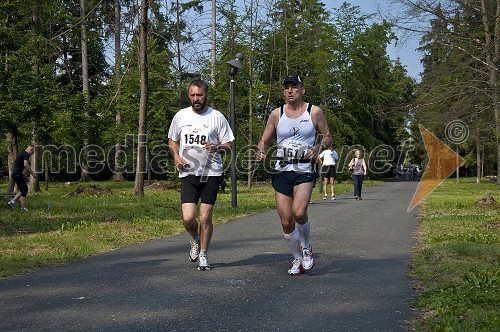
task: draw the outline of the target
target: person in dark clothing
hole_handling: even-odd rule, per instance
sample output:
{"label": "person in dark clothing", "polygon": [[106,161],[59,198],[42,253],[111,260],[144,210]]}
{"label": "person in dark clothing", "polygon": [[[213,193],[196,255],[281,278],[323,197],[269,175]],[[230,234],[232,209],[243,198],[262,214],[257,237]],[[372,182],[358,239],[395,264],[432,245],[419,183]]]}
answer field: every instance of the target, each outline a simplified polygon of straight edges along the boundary
{"label": "person in dark clothing", "polygon": [[29,160],[35,149],[34,145],[30,145],[18,155],[14,162],[11,175],[12,178],[17,185],[19,191],[7,204],[9,207],[14,208],[18,199],[20,200],[21,204],[21,211],[27,211],[26,204],[26,197],[28,192],[28,188],[24,174],[24,170],[26,170],[36,179],[37,175],[31,168],[29,164]]}

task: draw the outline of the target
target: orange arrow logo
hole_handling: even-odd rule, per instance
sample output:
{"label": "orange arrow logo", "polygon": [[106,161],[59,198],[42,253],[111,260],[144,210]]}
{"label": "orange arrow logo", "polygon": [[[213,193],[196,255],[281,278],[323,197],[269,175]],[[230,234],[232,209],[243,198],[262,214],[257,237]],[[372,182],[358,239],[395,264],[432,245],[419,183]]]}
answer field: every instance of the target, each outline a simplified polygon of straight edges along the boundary
{"label": "orange arrow logo", "polygon": [[420,131],[423,138],[429,161],[428,165],[415,193],[407,211],[409,212],[425,198],[429,194],[435,189],[447,178],[463,164],[464,159],[452,150],[429,131],[421,125],[419,125]]}

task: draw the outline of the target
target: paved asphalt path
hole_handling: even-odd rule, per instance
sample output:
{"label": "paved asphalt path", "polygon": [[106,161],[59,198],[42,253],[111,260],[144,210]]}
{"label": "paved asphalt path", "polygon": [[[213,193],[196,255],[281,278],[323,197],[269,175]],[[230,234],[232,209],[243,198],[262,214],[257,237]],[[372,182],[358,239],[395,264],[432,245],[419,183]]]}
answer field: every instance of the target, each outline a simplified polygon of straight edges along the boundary
{"label": "paved asphalt path", "polygon": [[188,261],[189,239],[186,233],[114,251],[62,266],[42,269],[27,275],[0,282],[0,331],[292,331],[406,331],[412,314],[410,303],[413,293],[407,274],[416,225],[415,213],[406,213],[417,183],[403,182],[389,182],[363,190],[363,201],[355,201],[350,194],[339,196],[336,201],[316,201],[308,207],[312,225],[311,236],[315,258],[315,267],[306,274],[296,277],[286,275],[293,259],[283,238],[276,209],[215,226],[209,257],[212,271],[197,271],[196,264]]}

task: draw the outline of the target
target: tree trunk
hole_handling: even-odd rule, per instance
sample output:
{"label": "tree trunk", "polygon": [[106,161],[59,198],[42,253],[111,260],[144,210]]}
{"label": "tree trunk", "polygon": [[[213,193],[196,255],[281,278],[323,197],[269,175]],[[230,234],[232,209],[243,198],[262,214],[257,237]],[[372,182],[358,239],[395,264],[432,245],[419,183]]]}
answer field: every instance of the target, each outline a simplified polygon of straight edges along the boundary
{"label": "tree trunk", "polygon": [[[216,0],[212,0],[212,8],[211,27],[212,31],[211,40],[211,58],[210,62],[211,72],[211,85],[214,91],[216,86]],[[212,108],[217,108],[215,98],[212,97],[210,104]],[[215,96],[215,93],[213,93],[212,96]]]}
{"label": "tree trunk", "polygon": [[[253,135],[252,137],[253,129],[253,102],[252,98],[253,92],[253,37],[254,34],[253,29],[254,4],[254,0],[251,0],[250,5],[250,9],[249,44],[248,67],[249,73],[249,82],[248,105],[249,109],[248,118],[248,123],[249,127],[248,132],[248,138],[247,143],[248,147],[253,146]],[[247,188],[251,188],[253,179],[253,165],[255,157],[250,153],[248,153],[247,166]]]}
{"label": "tree trunk", "polygon": [[481,181],[481,144],[480,131],[478,126],[476,129],[476,160],[477,158],[476,167],[476,182],[478,185]]}
{"label": "tree trunk", "polygon": [[11,176],[12,167],[16,158],[18,154],[17,127],[13,127],[9,128],[6,134],[6,138],[8,145],[7,149],[8,155],[9,181],[7,191],[10,192],[14,192],[15,184]]}
{"label": "tree trunk", "polygon": [[[36,126],[37,125],[33,124],[32,133],[32,137],[31,144],[35,145],[35,150],[33,155],[31,157],[31,161],[30,166],[35,172],[39,172],[41,163],[40,162],[41,152],[39,148],[38,147],[38,136],[36,132]],[[29,178],[29,191],[32,192],[39,192],[41,191],[38,177],[34,178],[30,173]]]}
{"label": "tree trunk", "polygon": [[500,0],[496,0],[496,12],[494,18],[494,31],[490,32],[490,21],[489,21],[487,8],[485,0],[481,0],[481,6],[482,18],[485,36],[485,43],[484,50],[489,73],[489,82],[492,93],[492,105],[494,112],[496,133],[495,133],[497,145],[497,170],[496,185],[500,185],[500,114],[499,116],[500,108],[499,101],[498,80],[499,76],[498,72],[500,69],[498,66],[500,59],[499,60],[500,52]]}
{"label": "tree trunk", "polygon": [[[119,98],[121,91],[120,77],[121,73],[121,22],[120,24],[121,16],[121,11],[120,0],[114,0],[114,35],[115,65],[114,71],[115,79],[117,83],[117,98]],[[114,167],[112,179],[114,181],[121,182],[125,181],[123,174],[120,170],[119,163],[121,153],[123,149],[118,137],[117,143],[115,144],[114,159]],[[121,126],[122,122],[121,113],[118,108],[115,118],[115,123],[117,127]]]}
{"label": "tree trunk", "polygon": [[[38,45],[39,27],[38,4],[39,0],[34,0],[32,8],[32,14],[31,29],[34,37],[33,50],[33,63],[32,70],[34,78],[36,78],[39,76],[39,72]],[[39,177],[33,177],[30,173],[29,186],[29,192],[40,192]],[[34,152],[31,158],[31,166],[34,171],[38,171],[39,162],[40,158],[40,151],[37,147]],[[36,148],[38,144],[37,124],[35,120],[32,123],[32,137],[31,142]]]}
{"label": "tree trunk", "polygon": [[178,109],[182,108],[182,96],[184,90],[182,84],[182,77],[183,73],[182,69],[181,48],[181,37],[180,16],[181,12],[180,7],[179,0],[176,0],[176,43],[177,57],[178,79]]}
{"label": "tree trunk", "polygon": [[[82,78],[82,91],[85,99],[84,104],[84,109],[85,119],[88,119],[89,93],[88,59],[87,42],[86,17],[85,4],[85,0],[80,0],[80,15],[81,23],[80,21],[81,33],[81,44]],[[84,134],[85,135],[82,152],[80,155],[81,173],[80,180],[78,181],[84,182],[91,181],[90,177],[88,173],[87,153],[88,137],[88,133],[86,130]]]}
{"label": "tree trunk", "polygon": [[142,0],[141,7],[141,18],[139,36],[140,77],[140,94],[139,117],[138,140],[137,163],[135,178],[135,183],[134,194],[138,196],[144,196],[144,175],[147,171],[146,168],[147,134],[146,128],[147,121],[148,78],[147,44],[148,22],[148,16],[149,0]]}

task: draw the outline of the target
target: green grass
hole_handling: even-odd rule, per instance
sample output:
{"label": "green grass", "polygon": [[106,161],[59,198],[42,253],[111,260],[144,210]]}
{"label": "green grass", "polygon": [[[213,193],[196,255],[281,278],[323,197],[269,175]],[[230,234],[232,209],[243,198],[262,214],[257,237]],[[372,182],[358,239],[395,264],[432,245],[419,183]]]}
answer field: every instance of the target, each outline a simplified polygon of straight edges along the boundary
{"label": "green grass", "polygon": [[492,208],[476,207],[474,203],[489,193],[498,201],[500,197],[500,188],[488,181],[477,185],[474,179],[463,179],[459,185],[452,180],[447,180],[427,198],[421,212],[420,236],[421,240],[418,247],[413,253],[413,266],[412,275],[415,279],[418,293],[415,305],[422,315],[415,322],[416,330],[429,331],[499,331],[500,321],[500,203]]}
{"label": "green grass", "polygon": [[[153,239],[171,236],[185,231],[181,220],[180,195],[177,190],[154,187],[145,189],[144,198],[133,196],[133,182],[118,183],[110,182],[97,182],[67,186],[63,183],[51,183],[48,191],[28,195],[28,213],[8,208],[5,197],[0,208],[0,279],[22,274],[37,268],[65,263],[103,252]],[[232,208],[230,188],[226,194],[220,193],[214,210],[213,223],[224,223],[246,215],[275,208],[274,192],[269,184],[256,185],[251,188],[238,184],[237,208]],[[111,195],[67,195],[77,188],[96,185],[98,188],[111,188]],[[346,182],[336,185],[336,194],[352,191],[352,183]],[[313,192],[313,199],[322,199],[317,185]],[[0,192],[6,192],[7,183],[0,183]],[[366,181],[365,185],[371,185],[377,182]]]}

